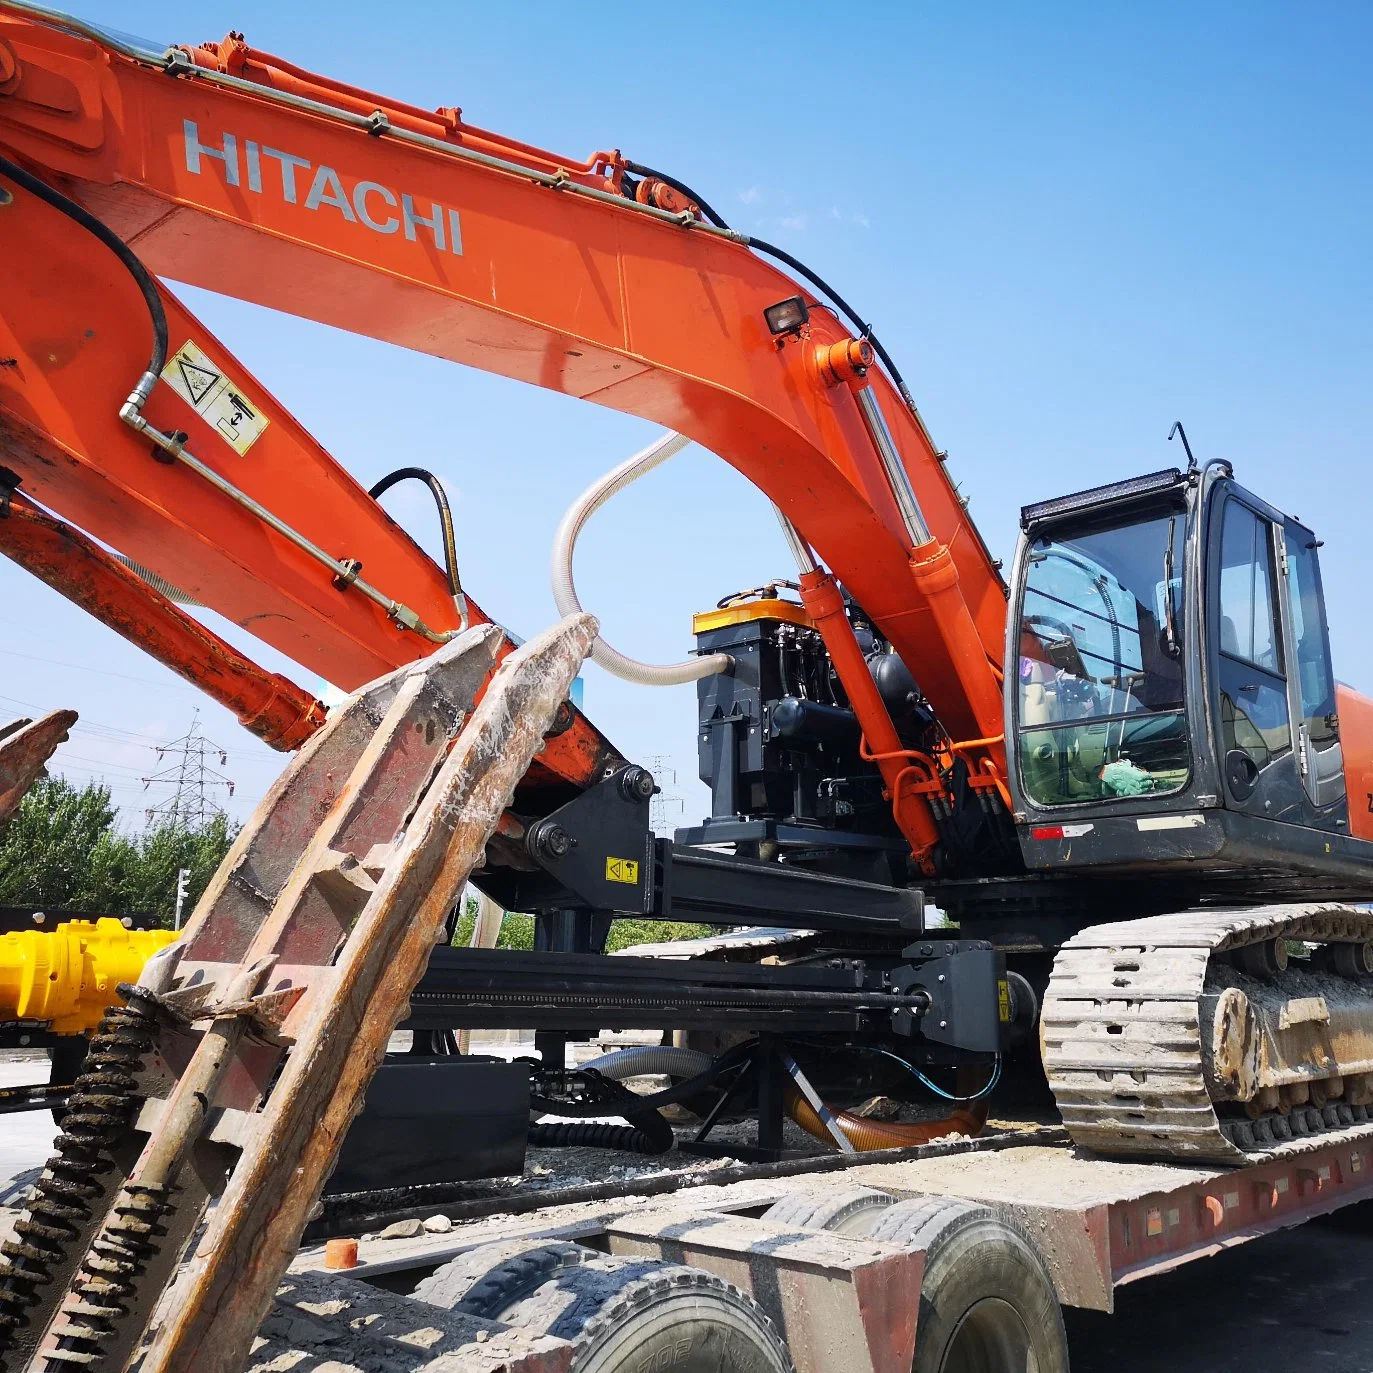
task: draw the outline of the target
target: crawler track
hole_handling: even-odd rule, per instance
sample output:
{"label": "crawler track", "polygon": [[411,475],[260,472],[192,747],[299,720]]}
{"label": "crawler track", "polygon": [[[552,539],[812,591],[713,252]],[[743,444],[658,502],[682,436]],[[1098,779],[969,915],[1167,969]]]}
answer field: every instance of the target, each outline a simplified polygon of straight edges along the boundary
{"label": "crawler track", "polygon": [[[1218,1114],[1204,1068],[1202,999],[1207,990],[1207,971],[1216,955],[1272,939],[1353,943],[1373,940],[1373,912],[1345,905],[1309,904],[1195,912],[1095,926],[1078,933],[1059,953],[1045,998],[1041,1029],[1044,1066],[1065,1126],[1076,1144],[1106,1155],[1250,1163],[1291,1147],[1287,1142],[1311,1134],[1338,1131],[1369,1119],[1368,1108],[1338,1100],[1250,1118]],[[1341,1074],[1333,1057],[1312,1073],[1313,1079]]]}

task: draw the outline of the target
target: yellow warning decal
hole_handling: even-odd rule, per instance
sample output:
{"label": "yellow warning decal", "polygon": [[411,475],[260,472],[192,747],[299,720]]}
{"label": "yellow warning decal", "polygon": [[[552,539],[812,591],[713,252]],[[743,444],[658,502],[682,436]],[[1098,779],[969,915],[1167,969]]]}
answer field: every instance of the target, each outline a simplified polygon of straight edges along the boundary
{"label": "yellow warning decal", "polygon": [[1011,1007],[1008,981],[1003,979],[998,981],[998,1002],[999,1020],[1003,1023],[1009,1023],[1011,1019]]}
{"label": "yellow warning decal", "polygon": [[254,402],[248,399],[222,369],[191,341],[187,341],[164,366],[161,376],[210,426],[239,455],[244,455],[270,423]]}
{"label": "yellow warning decal", "polygon": [[634,860],[621,858],[607,857],[606,862],[605,877],[607,881],[632,885],[638,884],[639,879],[639,863]]}

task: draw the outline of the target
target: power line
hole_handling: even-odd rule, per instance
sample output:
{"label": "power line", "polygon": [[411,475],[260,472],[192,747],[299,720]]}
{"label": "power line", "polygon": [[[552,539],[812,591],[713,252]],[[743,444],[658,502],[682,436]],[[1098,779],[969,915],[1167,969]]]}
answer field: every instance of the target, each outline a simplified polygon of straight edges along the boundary
{"label": "power line", "polygon": [[[122,744],[126,739],[148,749],[155,749],[159,746],[149,735],[94,721],[82,715],[80,721],[71,728],[70,733],[84,735],[94,740]],[[238,765],[270,766],[279,771],[281,764],[281,755],[264,745],[256,745],[251,740],[247,742],[248,751],[238,753]],[[46,714],[50,707],[0,693],[0,702],[6,702],[8,707],[18,707],[26,713]],[[65,753],[62,757],[76,756]]]}
{"label": "power line", "polygon": [[[64,750],[57,760],[60,766],[70,762],[84,763],[94,765],[94,769],[111,770],[132,774],[141,780],[146,772],[146,767],[86,756]],[[147,744],[148,748],[156,748],[154,744]]]}
{"label": "power line", "polygon": [[79,664],[11,650],[0,649],[0,654],[42,664],[95,673],[161,689],[195,692],[197,688],[189,684],[178,681],[160,681],[123,673],[86,664]]}
{"label": "power line", "polygon": [[[116,736],[134,740],[148,747],[155,747],[155,744],[147,735],[109,725],[82,717],[83,722],[72,726],[72,732],[92,735],[94,737]],[[51,707],[0,693],[0,701],[6,702],[11,706],[17,706],[26,712],[36,712],[40,715],[47,714]]]}
{"label": "power line", "polygon": [[118,797],[121,805],[132,805],[145,794],[145,790],[138,782],[117,780],[113,781],[97,774],[71,773],[60,769],[56,775],[81,790],[93,786],[110,792],[113,797]]}

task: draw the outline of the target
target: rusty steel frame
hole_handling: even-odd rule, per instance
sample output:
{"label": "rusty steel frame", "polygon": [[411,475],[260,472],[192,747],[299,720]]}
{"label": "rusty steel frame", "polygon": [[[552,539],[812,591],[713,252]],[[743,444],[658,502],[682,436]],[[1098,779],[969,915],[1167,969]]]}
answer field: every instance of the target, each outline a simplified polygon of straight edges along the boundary
{"label": "rusty steel frame", "polygon": [[296,749],[324,723],[325,708],[314,696],[282,676],[262,668],[184,612],[151,585],[66,522],[49,515],[17,491],[6,491],[0,510],[0,552],[234,713],[244,727],[274,748],[285,751]]}
{"label": "rusty steel frame", "polygon": [[853,1169],[848,1179],[898,1196],[949,1195],[984,1204],[1021,1225],[1045,1258],[1062,1304],[1110,1313],[1116,1288],[1373,1197],[1373,1127],[1372,1123],[1325,1146],[1313,1138],[1284,1145],[1278,1158],[1245,1167],[1117,1162],[1063,1149],[1026,1148],[959,1160],[957,1173],[946,1171],[943,1160]]}
{"label": "rusty steel frame", "polygon": [[1094,1228],[1103,1224],[1108,1241],[1111,1281],[1118,1287],[1176,1267],[1362,1201],[1373,1199],[1373,1126],[1350,1139],[1287,1156],[1278,1161],[1232,1171],[1218,1170],[1213,1179],[1113,1204],[1087,1220]]}
{"label": "rusty steel frame", "polygon": [[214,1194],[219,1202],[176,1279],[139,1365],[148,1373],[238,1373],[378,1063],[457,895],[484,852],[520,779],[554,724],[597,631],[593,617],[576,615],[509,655],[491,676],[504,636],[494,625],[475,626],[431,656],[385,676],[344,703],[296,756],[239,837],[196,908],[184,939],[148,961],[129,1004],[156,1021],[155,1050],[143,1065],[145,1101],[135,1124],[149,1139],[107,1209],[73,1245],[74,1264],[19,1344],[39,1368],[58,1349],[122,1366],[147,1332],[154,1306]]}
{"label": "rusty steel frame", "polygon": [[[300,1001],[298,1021],[287,1011],[281,1030],[295,1041],[279,1078],[249,1129],[243,1152],[195,1253],[169,1294],[166,1316],[141,1364],[146,1373],[237,1373],[286,1268],[396,1023],[400,1023],[451,904],[482,857],[489,839],[592,646],[597,626],[591,616],[578,616],[535,639],[507,658],[451,746],[386,862],[365,882],[357,868],[328,867],[329,901],[355,902],[356,913],[319,992]],[[463,645],[460,639],[408,673],[419,694],[435,666]],[[499,632],[483,627],[464,636],[494,655]],[[239,962],[246,966],[265,944],[255,944]]]}
{"label": "rusty steel frame", "polygon": [[68,738],[68,732],[79,717],[73,710],[57,710],[35,721],[20,719],[0,729],[0,830],[17,809],[24,796],[44,772],[46,764],[57,747]]}

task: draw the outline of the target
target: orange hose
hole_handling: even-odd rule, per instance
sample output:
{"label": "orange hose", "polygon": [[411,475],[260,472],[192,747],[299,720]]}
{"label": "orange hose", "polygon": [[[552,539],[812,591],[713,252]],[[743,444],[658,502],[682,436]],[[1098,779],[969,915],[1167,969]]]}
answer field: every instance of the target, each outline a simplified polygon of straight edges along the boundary
{"label": "orange hose", "polygon": [[[973,1104],[971,1109],[958,1108],[941,1120],[903,1123],[875,1121],[843,1111],[833,1112],[835,1121],[857,1151],[862,1152],[923,1144],[954,1134],[976,1137],[985,1125],[988,1111],[986,1101]],[[817,1112],[800,1092],[793,1087],[786,1090],[785,1112],[802,1129],[819,1139],[832,1144],[833,1138]]]}

